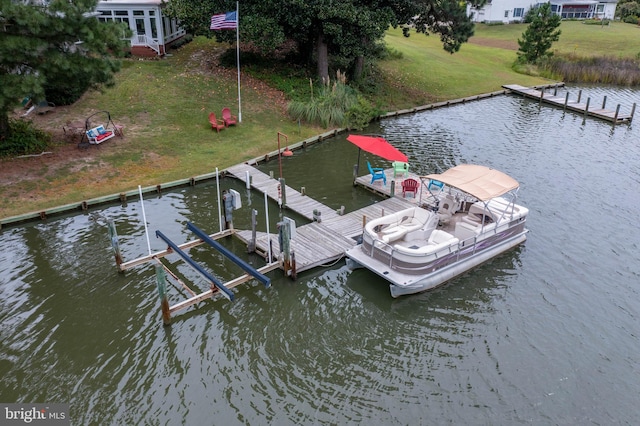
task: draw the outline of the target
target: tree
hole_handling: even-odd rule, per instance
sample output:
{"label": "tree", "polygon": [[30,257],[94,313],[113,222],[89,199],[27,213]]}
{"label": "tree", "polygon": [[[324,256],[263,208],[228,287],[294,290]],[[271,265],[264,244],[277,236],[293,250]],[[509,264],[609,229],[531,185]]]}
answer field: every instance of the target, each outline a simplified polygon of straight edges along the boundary
{"label": "tree", "polygon": [[561,32],[558,28],[561,22],[561,17],[553,12],[552,12],[550,3],[545,3],[535,8],[531,15],[531,22],[523,34],[522,39],[518,39],[519,48],[518,55],[519,60],[529,63],[534,63],[543,57],[550,57],[553,53],[549,51],[553,43],[559,40]]}
{"label": "tree", "polygon": [[625,21],[626,18],[631,18],[631,19],[640,17],[640,1],[634,0],[619,0],[616,9],[615,15],[622,20]]}
{"label": "tree", "polygon": [[[473,33],[473,24],[466,12],[466,2],[456,0],[375,0],[364,2],[357,0],[243,0],[240,4],[240,38],[242,42],[249,42],[258,47],[267,55],[276,49],[286,40],[295,40],[300,60],[308,65],[316,64],[318,78],[328,78],[330,68],[348,70],[355,79],[360,75],[364,58],[373,56],[380,48],[379,43],[388,28],[402,26],[405,36],[409,35],[411,29],[423,34],[438,33],[445,49],[453,54]],[[167,14],[178,19],[192,33],[214,36],[219,40],[233,41],[231,32],[218,31],[212,34],[208,29],[208,21],[211,14],[235,10],[235,3],[227,0],[169,0]]]}
{"label": "tree", "polygon": [[115,57],[123,54],[127,41],[122,37],[128,34],[123,25],[99,22],[91,12],[95,10],[97,0],[64,0],[38,1],[0,0],[0,91],[0,144],[9,134],[9,113],[23,97],[29,96],[35,101],[44,100],[47,95],[46,88],[70,88],[74,85],[81,84],[87,85],[112,84],[114,73],[118,71],[120,63]]}

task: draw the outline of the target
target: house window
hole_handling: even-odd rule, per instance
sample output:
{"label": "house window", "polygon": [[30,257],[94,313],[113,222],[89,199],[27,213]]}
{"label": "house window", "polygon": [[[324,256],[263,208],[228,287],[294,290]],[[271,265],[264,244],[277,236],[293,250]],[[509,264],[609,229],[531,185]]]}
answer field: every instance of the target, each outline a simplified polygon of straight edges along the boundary
{"label": "house window", "polygon": [[504,15],[505,18],[508,18],[509,16],[509,10],[505,10]]}
{"label": "house window", "polygon": [[513,16],[514,18],[519,17],[523,17],[524,15],[524,8],[514,8],[513,12]]}

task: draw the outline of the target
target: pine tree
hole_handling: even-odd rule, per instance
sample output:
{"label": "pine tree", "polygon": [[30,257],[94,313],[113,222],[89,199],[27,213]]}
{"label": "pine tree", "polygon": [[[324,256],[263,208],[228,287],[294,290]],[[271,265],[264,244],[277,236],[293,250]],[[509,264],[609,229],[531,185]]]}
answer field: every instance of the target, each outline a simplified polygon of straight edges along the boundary
{"label": "pine tree", "polygon": [[9,134],[9,114],[20,100],[28,96],[34,101],[45,100],[45,87],[72,88],[80,82],[85,85],[108,84],[113,81],[113,74],[119,69],[120,63],[114,56],[123,53],[126,40],[122,39],[127,33],[122,26],[99,22],[92,13],[95,9],[98,0],[53,0],[49,1],[35,0],[0,0],[0,95],[0,145]]}
{"label": "pine tree", "polygon": [[559,40],[561,32],[558,28],[561,22],[560,16],[552,12],[550,3],[546,3],[535,8],[532,13],[533,17],[530,24],[522,35],[522,40],[518,39],[519,49],[517,54],[520,61],[531,63],[537,62],[540,58],[552,56],[553,53],[549,51],[553,43]]}

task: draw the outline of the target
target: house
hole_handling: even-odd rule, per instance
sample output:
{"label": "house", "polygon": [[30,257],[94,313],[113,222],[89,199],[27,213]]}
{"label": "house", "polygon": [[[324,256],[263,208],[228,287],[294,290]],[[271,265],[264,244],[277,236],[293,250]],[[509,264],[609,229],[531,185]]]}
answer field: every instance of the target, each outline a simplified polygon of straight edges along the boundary
{"label": "house", "polygon": [[[478,8],[471,6],[466,7],[468,14],[472,14],[472,20],[476,22],[493,23],[497,22],[510,23],[523,21],[526,13],[531,7],[541,4],[540,2],[535,3],[530,0],[488,0],[485,6]],[[615,14],[617,0],[550,0],[551,8],[553,12],[561,16],[562,19],[613,19]]]}
{"label": "house", "polygon": [[131,38],[131,54],[138,56],[161,56],[166,54],[168,46],[186,35],[186,31],[179,26],[176,20],[163,15],[164,2],[160,0],[100,0],[96,8],[97,19],[104,22],[112,21],[121,22],[126,22],[134,34]]}

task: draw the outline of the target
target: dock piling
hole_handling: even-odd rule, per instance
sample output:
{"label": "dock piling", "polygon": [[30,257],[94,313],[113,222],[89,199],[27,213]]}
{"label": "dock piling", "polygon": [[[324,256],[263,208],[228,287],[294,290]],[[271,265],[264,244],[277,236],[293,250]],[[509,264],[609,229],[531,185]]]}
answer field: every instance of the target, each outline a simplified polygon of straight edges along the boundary
{"label": "dock piling", "polygon": [[248,244],[247,247],[247,252],[250,253],[254,253],[256,249],[256,239],[257,229],[256,231],[257,223],[257,210],[253,209],[252,208],[251,215],[251,239]]}
{"label": "dock piling", "polygon": [[567,92],[565,98],[564,106],[563,110],[566,111],[567,106],[569,98],[569,92]]}
{"label": "dock piling", "polygon": [[602,108],[603,109],[605,109],[607,98],[606,94],[603,99]]}
{"label": "dock piling", "polygon": [[163,324],[166,326],[170,325],[171,318],[170,317],[170,310],[168,301],[167,290],[167,284],[165,272],[161,265],[156,265],[155,267],[156,279],[159,297],[161,305],[162,316],[163,320]]}
{"label": "dock piling", "polygon": [[578,96],[577,103],[580,103],[582,92],[582,90],[579,90]]}
{"label": "dock piling", "polygon": [[120,265],[124,262],[120,251],[118,237],[113,219],[109,219],[107,223],[108,229],[108,233],[111,243],[114,254],[116,265],[120,271]]}
{"label": "dock piling", "polygon": [[630,115],[629,122],[630,124],[633,119],[635,112],[636,107],[636,103],[633,103],[631,112]]}

